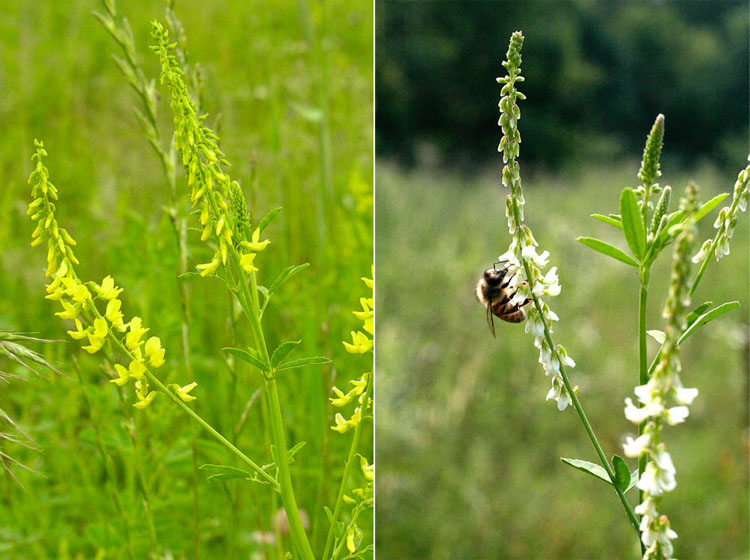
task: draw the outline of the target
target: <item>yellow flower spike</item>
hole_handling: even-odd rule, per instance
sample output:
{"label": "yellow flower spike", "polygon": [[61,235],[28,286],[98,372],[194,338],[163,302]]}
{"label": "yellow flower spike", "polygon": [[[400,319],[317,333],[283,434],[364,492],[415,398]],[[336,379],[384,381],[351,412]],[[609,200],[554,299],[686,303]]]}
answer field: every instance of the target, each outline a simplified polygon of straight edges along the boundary
{"label": "yellow flower spike", "polygon": [[200,273],[201,276],[204,277],[215,272],[218,269],[220,262],[218,255],[215,255],[212,261],[208,263],[204,264],[200,264],[195,267]]}
{"label": "yellow flower spike", "polygon": [[356,332],[352,331],[351,334],[353,342],[352,345],[344,341],[343,343],[347,352],[355,354],[362,354],[372,349],[373,345],[373,341],[368,338],[365,334],[360,331]]}
{"label": "yellow flower spike", "polygon": [[170,384],[169,388],[175,391],[179,398],[185,402],[189,402],[196,399],[196,397],[189,394],[197,385],[196,381],[182,387],[176,384]]}
{"label": "yellow flower spike", "polygon": [[240,265],[244,271],[249,274],[259,269],[252,264],[256,256],[256,253],[246,253],[241,255],[240,261]]}
{"label": "yellow flower spike", "polygon": [[142,409],[149,405],[154,399],[157,393],[155,392],[151,392],[144,396],[140,394],[137,395],[139,399],[138,402],[134,403],[133,406],[139,409]]}
{"label": "yellow flower spike", "polygon": [[366,277],[362,277],[361,279],[365,284],[368,288],[374,289],[374,280]]}
{"label": "yellow flower spike", "polygon": [[363,475],[367,481],[374,481],[374,464],[370,465],[365,457],[360,455],[360,464]]}
{"label": "yellow flower spike", "polygon": [[142,327],[142,322],[140,317],[136,316],[132,318],[129,324],[129,331],[127,335],[125,344],[129,350],[134,351],[139,345],[142,337],[149,329]]}
{"label": "yellow flower spike", "polygon": [[357,503],[357,501],[347,495],[344,495],[343,497],[343,501],[348,504],[351,505],[356,505]]}
{"label": "yellow flower spike", "polygon": [[75,319],[79,315],[80,311],[80,305],[74,305],[64,300],[59,300],[64,310],[60,312],[56,312],[55,315],[63,319]]}
{"label": "yellow flower spike", "polygon": [[76,327],[76,331],[68,330],[67,332],[73,339],[78,340],[85,338],[87,334],[87,330],[83,330],[80,320],[74,319]]}
{"label": "yellow flower spike", "polygon": [[115,299],[124,289],[117,287],[114,283],[114,279],[110,276],[106,276],[103,280],[101,286],[96,286],[95,289],[100,299],[108,301]]}
{"label": "yellow flower spike", "polygon": [[142,361],[138,359],[130,362],[129,367],[129,375],[134,379],[139,381],[143,378],[146,368]]}
{"label": "yellow flower spike", "polygon": [[331,427],[331,429],[341,434],[345,433],[349,430],[350,426],[349,422],[347,421],[341,413],[337,413],[334,418],[335,422],[335,425]]}
{"label": "yellow flower spike", "polygon": [[364,321],[363,328],[364,330],[370,334],[374,334],[374,318],[371,317]]}
{"label": "yellow flower spike", "polygon": [[161,346],[159,337],[152,336],[147,341],[145,345],[145,354],[151,365],[155,368],[161,367],[165,361],[164,359],[165,351]]}
{"label": "yellow flower spike", "polygon": [[218,236],[220,235],[222,230],[225,223],[224,217],[220,217],[218,221],[216,228],[216,235]]}
{"label": "yellow flower spike", "polygon": [[73,289],[71,295],[73,300],[78,303],[84,303],[92,297],[88,289],[85,285],[81,283],[77,283]]}
{"label": "yellow flower spike", "polygon": [[342,407],[349,403],[352,399],[348,395],[343,393],[341,390],[334,386],[331,390],[336,394],[336,398],[329,398],[331,404],[335,407]]}
{"label": "yellow flower spike", "polygon": [[114,383],[119,386],[123,386],[128,383],[129,379],[129,373],[126,368],[119,364],[115,364],[114,367],[118,377],[114,379],[110,379],[110,383]]}

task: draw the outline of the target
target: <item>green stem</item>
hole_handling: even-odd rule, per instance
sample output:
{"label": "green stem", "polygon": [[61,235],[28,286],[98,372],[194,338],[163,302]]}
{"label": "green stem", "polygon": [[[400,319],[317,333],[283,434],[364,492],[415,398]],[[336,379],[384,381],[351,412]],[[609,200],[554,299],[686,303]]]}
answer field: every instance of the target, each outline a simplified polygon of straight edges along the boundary
{"label": "green stem", "polygon": [[[334,531],[343,506],[343,498],[345,493],[346,485],[353,463],[353,459],[356,453],[362,430],[363,420],[361,420],[355,428],[352,442],[346,462],[337,498],[326,541],[323,557],[324,560],[328,559],[331,548],[333,544]],[[366,407],[369,402],[372,389],[372,376],[370,376],[365,394],[364,402]]]}
{"label": "green stem", "polygon": [[695,278],[692,283],[688,293],[691,298],[696,290],[704,274],[709,262],[710,262],[716,249],[717,243],[724,231],[724,223],[722,223],[716,234]]}
{"label": "green stem", "polygon": [[276,382],[274,378],[266,378],[265,383],[266,394],[268,399],[272,431],[276,451],[274,459],[277,463],[281,497],[288,520],[291,534],[299,555],[306,560],[314,560],[314,556],[302,523],[296,500],[289,467],[287,447],[279,398]]}
{"label": "green stem", "polygon": [[[647,353],[647,330],[646,319],[648,292],[648,285],[650,277],[650,268],[642,268],[640,272],[640,282],[638,326],[639,354],[639,385],[643,385],[647,383],[650,377]],[[647,454],[643,453],[639,456],[638,465],[639,481],[644,472],[648,461]],[[638,435],[641,436],[646,428],[647,421],[642,421],[638,427]],[[639,489],[639,503],[642,503],[644,499],[644,491]],[[642,553],[645,546],[641,542]]]}
{"label": "green stem", "polygon": [[[578,398],[571,385],[563,364],[559,356],[551,335],[547,322],[537,296],[532,291],[532,298],[544,329],[545,338],[553,356],[558,362],[562,379],[567,392],[591,442],[594,447],[602,465],[610,478],[612,484],[626,512],[628,519],[635,530],[639,535],[638,520],[622,489],[617,485],[615,474],[608,461]],[[525,259],[521,259],[527,278],[531,280],[531,269]]]}
{"label": "green stem", "polygon": [[281,498],[289,523],[291,535],[298,552],[303,558],[310,559],[314,558],[307,535],[303,527],[290,474],[283,420],[276,381],[262,327],[260,319],[260,309],[256,276],[255,272],[249,273],[250,287],[243,277],[239,263],[239,256],[235,248],[231,246],[231,257],[234,267],[238,272],[239,282],[245,301],[245,306],[250,305],[251,309],[245,309],[246,315],[250,321],[257,348],[271,371],[264,375],[265,379],[264,388],[267,402],[268,402],[273,443],[276,449],[276,460],[279,473],[279,481]]}

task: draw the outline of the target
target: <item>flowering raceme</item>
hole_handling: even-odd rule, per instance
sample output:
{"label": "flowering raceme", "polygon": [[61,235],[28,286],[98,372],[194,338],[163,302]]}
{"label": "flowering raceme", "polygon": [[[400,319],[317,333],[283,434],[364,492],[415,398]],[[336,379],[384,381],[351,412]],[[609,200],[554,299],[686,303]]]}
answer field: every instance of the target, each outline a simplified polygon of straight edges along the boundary
{"label": "flowering raceme", "polygon": [[672,491],[676,486],[676,471],[671,457],[660,438],[664,424],[675,425],[683,422],[689,414],[688,407],[698,395],[698,389],[683,387],[679,374],[682,368],[679,357],[678,340],[685,327],[684,312],[689,302],[687,290],[690,254],[695,232],[694,214],[697,206],[697,187],[690,183],[680,209],[685,212],[686,219],[678,226],[679,232],[676,237],[669,293],[663,314],[667,322],[664,334],[664,339],[653,374],[647,383],[636,387],[634,391],[641,406],[634,404],[631,398],[625,399],[625,417],[636,425],[645,424],[638,438],[628,437],[623,447],[627,456],[637,458],[645,454],[649,460],[636,486],[643,492],[643,501],[633,510],[641,516],[640,528],[642,541],[646,548],[643,559],[670,559],[673,553],[672,541],[678,534],[670,528],[668,517],[659,513],[660,502],[664,493]]}
{"label": "flowering raceme", "polygon": [[[332,405],[338,408],[342,408],[356,399],[359,405],[348,420],[341,413],[337,413],[334,418],[335,424],[332,429],[340,433],[346,433],[349,429],[354,428],[361,422],[363,406],[365,411],[371,407],[371,399],[369,399],[367,390],[372,373],[367,371],[358,379],[351,381],[353,388],[346,393],[334,386],[332,390],[336,396],[329,399]],[[353,311],[354,316],[363,322],[362,329],[371,335],[374,333],[374,297],[367,298],[363,297],[359,299],[363,311]],[[373,351],[373,340],[361,331],[351,332],[353,343],[343,342],[347,352],[354,354],[361,354]],[[362,280],[368,288],[374,291],[374,284],[373,279],[363,277]]]}
{"label": "flowering raceme", "polygon": [[264,250],[270,241],[260,239],[261,228],[257,226],[250,236],[250,226],[245,198],[238,183],[232,180],[221,166],[230,166],[218,144],[218,137],[214,131],[204,125],[205,115],[199,116],[184,79],[184,73],[174,53],[175,44],[170,44],[167,30],[158,22],[152,22],[152,35],[159,43],[151,48],[158,55],[161,65],[161,82],[167,86],[171,94],[171,107],[174,115],[175,135],[175,145],[186,171],[188,185],[191,189],[190,199],[193,207],[198,207],[202,242],[212,238],[216,241],[217,248],[211,261],[195,266],[202,276],[216,273],[220,265],[227,265],[228,255],[237,259],[238,266],[248,275],[258,270],[254,263],[255,255]]}
{"label": "flowering raceme", "polygon": [[[42,162],[47,153],[41,141],[35,140],[36,151],[32,159],[37,163],[29,178],[33,200],[30,204],[27,213],[38,224],[32,235],[32,247],[47,241],[47,268],[45,274],[51,280],[46,289],[48,294],[46,298],[60,303],[62,310],[54,314],[63,319],[73,321],[76,329],[67,331],[71,338],[87,343],[81,347],[92,355],[99,352],[109,339],[124,352],[129,360],[128,367],[118,364],[113,365],[117,376],[110,381],[122,387],[133,379],[137,400],[133,406],[142,409],[154,400],[156,392],[150,391],[146,375],[147,365],[156,370],[164,364],[165,352],[158,337],[144,338],[148,331],[137,316],[125,324],[119,296],[123,290],[115,285],[114,279],[110,276],[105,277],[100,284],[93,282],[83,283],[77,275],[74,266],[80,264],[71,248],[77,244],[64,228],[59,227],[55,213],[58,190],[49,180],[49,172]],[[191,388],[177,394],[184,400],[192,400],[192,396],[186,394]],[[103,315],[97,305],[97,301],[105,310]]]}
{"label": "flowering raceme", "polygon": [[516,101],[525,99],[524,95],[516,89],[516,84],[523,81],[520,71],[523,36],[519,31],[512,35],[506,59],[503,64],[508,74],[496,80],[503,85],[499,105],[501,113],[499,121],[503,134],[498,150],[502,152],[505,165],[502,174],[502,184],[511,190],[506,199],[506,216],[512,240],[507,251],[497,258],[508,267],[507,277],[512,278],[510,288],[517,292],[510,303],[516,305],[521,305],[533,299],[534,305],[526,308],[527,318],[525,330],[534,336],[535,346],[539,351],[539,361],[543,367],[546,375],[551,376],[552,387],[546,396],[546,400],[556,400],[559,410],[564,410],[572,401],[565,386],[560,370],[560,364],[573,368],[575,363],[562,345],[551,346],[551,338],[546,336],[545,329],[552,330],[549,326],[552,321],[557,321],[558,317],[541,297],[555,297],[561,292],[556,266],[544,273],[549,259],[549,251],[537,252],[538,244],[528,226],[524,222],[524,199],[517,159],[521,140],[518,125],[520,110]]}

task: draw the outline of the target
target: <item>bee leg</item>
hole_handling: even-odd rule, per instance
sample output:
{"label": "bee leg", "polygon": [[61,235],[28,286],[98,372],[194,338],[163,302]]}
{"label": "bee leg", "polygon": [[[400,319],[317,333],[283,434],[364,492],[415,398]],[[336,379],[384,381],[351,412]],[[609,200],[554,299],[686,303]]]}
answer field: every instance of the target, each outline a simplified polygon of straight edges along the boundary
{"label": "bee leg", "polygon": [[515,273],[512,275],[502,284],[501,289],[504,289],[509,286],[513,278],[515,277],[516,273]]}
{"label": "bee leg", "polygon": [[525,306],[530,302],[533,301],[529,298],[526,298],[519,306],[518,304],[518,308],[521,308]]}
{"label": "bee leg", "polygon": [[487,321],[493,338],[496,338],[493,315],[492,310],[492,301],[490,298],[490,301],[487,306]]}

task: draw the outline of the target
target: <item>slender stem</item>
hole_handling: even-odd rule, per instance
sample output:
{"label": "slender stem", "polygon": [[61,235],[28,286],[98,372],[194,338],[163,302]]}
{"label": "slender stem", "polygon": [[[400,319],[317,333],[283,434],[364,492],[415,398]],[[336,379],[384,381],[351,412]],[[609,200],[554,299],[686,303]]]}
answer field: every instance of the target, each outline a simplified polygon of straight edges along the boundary
{"label": "slender stem", "polygon": [[[643,385],[647,383],[650,375],[649,371],[647,351],[647,330],[646,319],[648,292],[648,285],[650,277],[650,268],[642,268],[640,272],[639,316],[638,325],[639,353],[639,385]],[[645,471],[648,460],[647,454],[643,453],[639,456],[638,463],[639,481]],[[638,432],[639,436],[643,434],[648,421],[642,421],[638,427]],[[644,499],[644,491],[639,489],[639,503],[642,503]],[[640,547],[644,549],[643,542]]]}
{"label": "slender stem", "polygon": [[[291,535],[298,552],[303,558],[310,559],[314,558],[307,535],[303,527],[290,474],[286,440],[284,431],[284,427],[277,387],[271,362],[260,319],[260,309],[256,276],[255,272],[249,273],[250,287],[244,279],[239,266],[239,256],[235,248],[231,246],[231,258],[234,268],[238,270],[239,283],[243,294],[245,313],[250,321],[257,348],[265,362],[271,371],[264,373],[265,380],[264,388],[269,408],[272,437],[276,452],[276,460],[279,473],[279,481],[281,498],[289,523]],[[251,309],[247,309],[248,304]]]}
{"label": "slender stem", "polygon": [[710,262],[716,249],[716,246],[719,239],[724,232],[724,223],[722,223],[716,234],[706,255],[689,289],[688,295],[692,297],[696,290],[704,274],[709,262]]}
{"label": "slender stem", "polygon": [[[639,533],[638,522],[634,512],[623,491],[617,484],[615,474],[609,463],[578,398],[571,385],[550,333],[549,327],[545,318],[537,296],[532,291],[532,298],[544,328],[545,338],[553,355],[560,365],[560,373],[565,387],[576,411],[584,426],[586,432],[599,458],[602,465],[610,478],[612,484],[625,510],[629,520],[634,529]],[[528,264],[525,259],[521,258],[527,278],[531,279],[531,272]]]}
{"label": "slender stem", "polygon": [[[343,506],[343,498],[345,493],[346,485],[353,463],[353,459],[356,453],[360,438],[362,429],[363,419],[355,427],[353,438],[345,466],[330,525],[323,556],[323,560],[327,560],[333,543],[334,531]],[[365,408],[369,402],[372,389],[372,376],[370,376],[365,394],[364,403]]]}
{"label": "slender stem", "polygon": [[289,468],[287,447],[277,387],[275,379],[268,377],[265,381],[266,393],[268,398],[272,431],[276,448],[275,459],[278,469],[278,473],[281,496],[288,520],[291,534],[299,555],[306,560],[314,560],[314,556],[302,523],[295,496]]}

